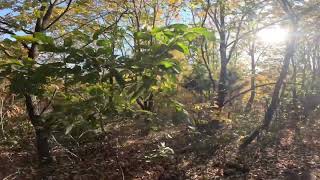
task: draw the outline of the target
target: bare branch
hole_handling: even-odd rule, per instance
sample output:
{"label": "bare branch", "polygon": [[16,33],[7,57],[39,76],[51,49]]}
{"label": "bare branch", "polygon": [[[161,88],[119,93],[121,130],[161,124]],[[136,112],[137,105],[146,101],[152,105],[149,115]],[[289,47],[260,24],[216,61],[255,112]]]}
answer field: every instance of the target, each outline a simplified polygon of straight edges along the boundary
{"label": "bare branch", "polygon": [[[231,49],[230,48],[229,53],[227,59],[228,63],[230,61],[233,51],[234,51],[237,44],[239,40],[240,31],[241,31],[242,24],[246,15],[245,13],[241,18],[239,24],[237,28],[235,40],[233,42]],[[231,45],[230,43],[229,45]],[[227,46],[228,48],[228,45]]]}
{"label": "bare branch", "polygon": [[60,18],[66,14],[70,7],[73,0],[69,0],[69,1],[65,10],[55,19],[46,27],[43,29],[47,30],[48,29],[57,22]]}

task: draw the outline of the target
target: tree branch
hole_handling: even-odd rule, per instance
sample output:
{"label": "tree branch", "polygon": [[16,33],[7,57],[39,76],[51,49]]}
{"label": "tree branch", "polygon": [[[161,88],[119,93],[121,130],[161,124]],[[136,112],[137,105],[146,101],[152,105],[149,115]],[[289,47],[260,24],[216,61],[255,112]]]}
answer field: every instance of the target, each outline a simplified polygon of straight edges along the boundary
{"label": "tree branch", "polygon": [[46,27],[43,29],[47,30],[48,29],[53,25],[63,16],[64,16],[69,9],[73,0],[69,0],[69,1],[65,10],[55,19]]}
{"label": "tree branch", "polygon": [[265,84],[259,85],[257,85],[251,88],[241,92],[231,97],[223,103],[223,107],[224,106],[228,103],[232,101],[236,98],[249,92],[257,88],[267,86],[277,84],[274,82]]}

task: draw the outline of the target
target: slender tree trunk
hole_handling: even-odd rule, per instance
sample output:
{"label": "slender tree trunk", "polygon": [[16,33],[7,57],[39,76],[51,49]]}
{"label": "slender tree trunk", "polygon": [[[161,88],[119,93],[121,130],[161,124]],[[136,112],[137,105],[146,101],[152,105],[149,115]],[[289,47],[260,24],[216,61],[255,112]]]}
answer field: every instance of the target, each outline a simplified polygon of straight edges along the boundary
{"label": "slender tree trunk", "polygon": [[310,61],[312,72],[312,79],[311,84],[312,82],[311,89],[312,93],[315,93],[317,85],[317,80],[316,82],[317,77],[317,73],[316,62],[317,60],[316,59],[317,55],[316,57],[316,50],[317,52],[316,46],[313,50],[311,58],[310,57],[311,63]]}
{"label": "slender tree trunk", "polygon": [[307,91],[306,84],[306,79],[307,63],[307,58],[306,47],[304,47],[303,52],[303,67],[302,76],[301,85],[301,89],[305,91],[305,92]]}
{"label": "slender tree trunk", "polygon": [[216,81],[214,79],[213,74],[210,67],[209,61],[209,57],[208,52],[205,52],[203,45],[204,44],[206,50],[208,49],[207,45],[207,41],[206,43],[204,39],[201,45],[201,53],[204,64],[209,76],[210,82],[211,80],[212,88],[212,92],[213,94],[216,90]]}
{"label": "slender tree trunk", "polygon": [[293,107],[297,107],[297,83],[296,85],[297,81],[296,78],[297,74],[297,70],[296,63],[293,58],[291,59],[293,70],[292,79],[293,83],[292,92],[292,99]]}
{"label": "slender tree trunk", "polygon": [[219,77],[218,92],[218,96],[217,101],[219,108],[222,108],[224,104],[225,99],[227,92],[226,82],[227,80],[227,67],[228,61],[227,50],[227,46],[226,41],[227,43],[226,36],[225,17],[225,6],[223,2],[221,2],[220,5],[220,30],[219,34],[220,38],[220,45],[219,49],[220,53],[220,57],[221,65]]}
{"label": "slender tree trunk", "polygon": [[225,99],[227,92],[226,82],[227,80],[227,63],[223,62],[222,62],[220,71],[220,75],[218,87],[218,100],[217,98],[218,105],[221,109],[222,108],[224,104]]}
{"label": "slender tree trunk", "polygon": [[245,112],[249,112],[251,110],[256,93],[255,88],[256,85],[255,80],[256,69],[255,60],[255,44],[254,41],[251,45],[250,50],[251,64],[251,89],[252,89],[249,100],[248,101],[245,108]]}
{"label": "slender tree trunk", "polygon": [[281,70],[280,75],[275,85],[273,94],[271,102],[265,114],[264,120],[262,125],[258,128],[250,135],[244,140],[243,144],[241,144],[240,148],[244,148],[248,145],[260,134],[261,130],[267,130],[273,118],[273,116],[277,108],[279,100],[280,91],[283,85],[283,83],[288,73],[288,72],[290,61],[293,57],[295,49],[296,39],[297,39],[296,35],[297,29],[297,20],[289,4],[286,0],[282,0],[283,6],[284,11],[290,16],[291,33],[289,39],[287,43],[286,51],[284,59],[284,62]]}

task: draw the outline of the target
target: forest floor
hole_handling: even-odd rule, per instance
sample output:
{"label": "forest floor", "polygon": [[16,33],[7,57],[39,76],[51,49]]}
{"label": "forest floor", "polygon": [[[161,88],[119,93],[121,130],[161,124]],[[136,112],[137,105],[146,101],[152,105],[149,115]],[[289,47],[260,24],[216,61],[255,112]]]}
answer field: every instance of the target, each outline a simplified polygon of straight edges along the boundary
{"label": "forest floor", "polygon": [[274,135],[273,143],[268,143],[268,139],[263,139],[261,143],[255,142],[244,150],[238,151],[239,138],[233,135],[231,127],[227,126],[213,132],[197,132],[185,125],[168,126],[144,136],[134,122],[129,120],[107,125],[108,133],[96,137],[78,145],[59,143],[60,140],[50,142],[53,146],[52,154],[55,161],[50,167],[40,168],[37,164],[32,130],[28,135],[21,137],[21,141],[17,142],[13,145],[0,145],[0,179],[41,179],[41,177],[48,177],[45,179],[71,179],[78,180],[111,179],[160,179],[164,180],[187,179],[300,179],[320,179],[320,124],[319,120],[308,125],[298,124],[299,128],[285,126]]}

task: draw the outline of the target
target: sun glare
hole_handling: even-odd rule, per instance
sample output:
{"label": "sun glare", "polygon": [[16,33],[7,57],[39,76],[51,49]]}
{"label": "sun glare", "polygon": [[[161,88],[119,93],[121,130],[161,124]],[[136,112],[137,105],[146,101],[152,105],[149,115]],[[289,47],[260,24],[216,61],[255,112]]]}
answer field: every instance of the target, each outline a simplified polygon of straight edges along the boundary
{"label": "sun glare", "polygon": [[288,32],[287,30],[282,28],[278,26],[274,27],[272,27],[263,29],[258,32],[257,35],[258,39],[263,42],[269,44],[276,44],[285,42],[285,41],[287,38]]}

